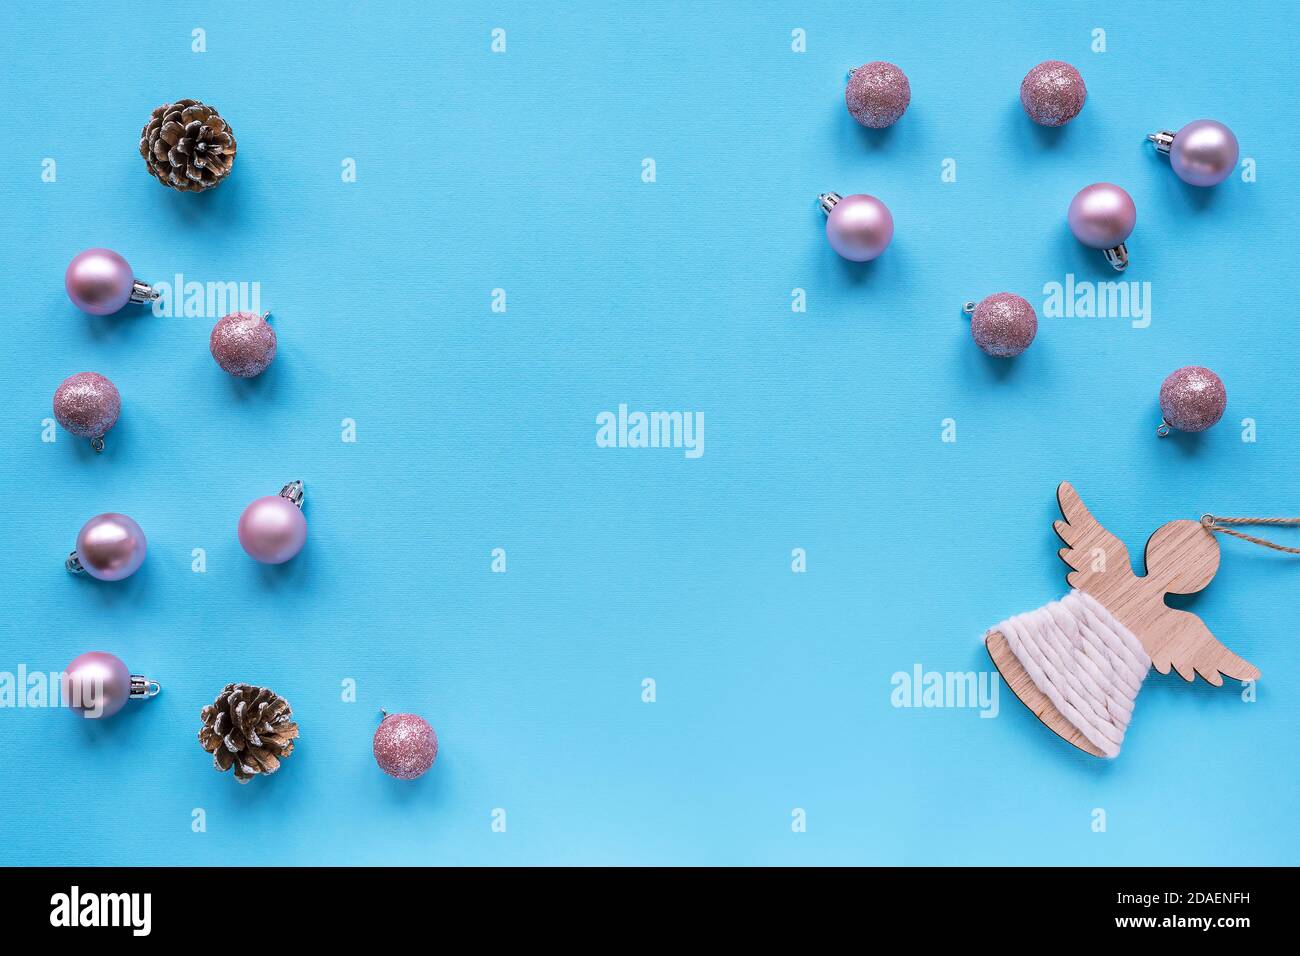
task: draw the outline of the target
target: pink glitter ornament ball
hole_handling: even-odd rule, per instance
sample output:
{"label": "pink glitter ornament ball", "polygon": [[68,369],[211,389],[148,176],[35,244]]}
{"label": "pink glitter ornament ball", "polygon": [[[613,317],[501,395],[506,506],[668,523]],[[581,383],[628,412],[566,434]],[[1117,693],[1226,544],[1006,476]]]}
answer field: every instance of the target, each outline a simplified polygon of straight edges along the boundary
{"label": "pink glitter ornament ball", "polygon": [[216,323],[210,335],[210,352],[223,370],[236,377],[249,378],[259,375],[269,366],[275,357],[277,348],[276,333],[268,321],[269,313],[263,315],[247,312],[236,312],[225,316]]}
{"label": "pink glitter ornament ball", "polygon": [[1085,102],[1087,94],[1086,86],[1079,72],[1069,64],[1055,59],[1037,64],[1023,79],[1020,89],[1020,98],[1026,114],[1037,124],[1050,127],[1059,127],[1073,120],[1080,112]]}
{"label": "pink glitter ornament ball", "polygon": [[910,102],[910,84],[904,72],[893,64],[882,61],[874,61],[866,64],[852,72],[845,93],[846,106],[849,112],[857,122],[866,127],[879,129],[891,126],[904,114]]}
{"label": "pink glitter ornament ball", "polygon": [[53,407],[55,418],[62,427],[78,437],[89,438],[96,451],[102,451],[104,446],[103,437],[119,419],[121,405],[120,394],[112,382],[97,372],[84,372],[72,375],[62,382],[54,394]]}
{"label": "pink glitter ornament ball", "polygon": [[1188,366],[1179,369],[1169,375],[1162,384],[1159,397],[1163,420],[1157,430],[1159,437],[1167,436],[1171,428],[1189,432],[1201,432],[1211,427],[1221,419],[1226,407],[1226,391],[1220,378],[1210,369],[1197,366]]}
{"label": "pink glitter ornament ball", "polygon": [[978,347],[989,355],[997,357],[1014,357],[1025,351],[1035,338],[1038,324],[1036,313],[1029,301],[1012,293],[1004,292],[987,296],[976,305],[968,303],[965,310],[971,315],[971,333]]}
{"label": "pink glitter ornament ball", "polygon": [[436,733],[429,723],[415,714],[388,714],[384,712],[384,717],[373,738],[373,751],[376,762],[385,773],[400,779],[410,780],[418,778],[430,769],[436,758],[438,750],[438,742]]}

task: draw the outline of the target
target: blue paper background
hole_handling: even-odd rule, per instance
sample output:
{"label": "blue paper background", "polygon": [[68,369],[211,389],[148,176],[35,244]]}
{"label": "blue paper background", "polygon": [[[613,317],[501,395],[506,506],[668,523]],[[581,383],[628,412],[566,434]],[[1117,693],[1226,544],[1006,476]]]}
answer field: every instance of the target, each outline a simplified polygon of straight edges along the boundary
{"label": "blue paper background", "polygon": [[[1296,514],[1296,136],[1295,7],[1279,4],[846,4],[208,3],[8,3],[0,19],[1,282],[4,302],[0,669],[58,669],[84,649],[112,650],[165,691],[99,726],[53,710],[0,710],[0,863],[1243,863],[1297,863],[1297,563],[1225,538],[1222,572],[1190,607],[1265,675],[1251,704],[1240,691],[1152,675],[1121,758],[1103,763],[1060,743],[1003,687],[997,720],[968,709],[894,709],[889,678],[897,670],[989,670],[982,630],[1062,594],[1054,486],[1066,477],[1134,554],[1162,521],[1202,514]],[[275,366],[252,384],[226,378],[207,353],[212,317],[82,316],[66,300],[61,275],[72,254],[94,244],[121,250],[144,280],[256,281],[281,338]],[[1044,282],[1113,279],[1100,254],[1077,245],[1064,226],[1069,197],[1099,179],[1124,184],[1139,208],[1128,279],[1152,283],[1153,322],[1041,317]],[[214,772],[195,740],[199,708],[233,679],[267,684],[291,700],[304,736],[281,774],[241,787]],[[240,154],[229,182],[201,197],[165,191],[144,173],[136,138],[154,105],[188,95],[215,104],[234,126]],[[1230,124],[1259,175],[1203,192],[1181,184],[1142,136],[1204,115]],[[241,553],[233,529],[242,506],[297,476],[308,484],[309,545],[293,564],[266,569]],[[115,586],[65,575],[61,564],[85,518],[110,509],[136,517],[151,547],[141,573]],[[894,210],[896,241],[876,264],[856,268],[830,252],[813,198],[824,189],[877,194]],[[57,382],[87,368],[110,376],[125,406],[102,457],[65,433],[40,440]],[[1228,415],[1200,440],[1154,438],[1160,380],[1181,364],[1211,365],[1228,385]],[[594,416],[617,407],[705,412],[705,454],[597,448]],[[969,340],[959,303],[1008,289],[1040,307],[1039,340],[1015,363],[987,361]],[[846,69],[875,58],[899,63],[912,80],[912,107],[893,130],[875,134],[854,125],[841,102]],[[427,715],[443,741],[434,771],[412,785],[375,769],[369,743],[381,707]],[[1021,76],[1047,57],[1074,62],[1090,88],[1081,117],[1056,133],[1032,126],[1016,99]],[[790,573],[794,547],[807,549],[808,573]],[[207,549],[207,573],[190,572],[192,548]],[[490,52],[492,28],[507,30],[507,53]],[[490,573],[495,547],[507,549],[508,573]],[[490,311],[492,289],[508,291],[508,313]],[[193,28],[206,29],[207,53],[190,52]],[[940,441],[942,419],[956,419],[958,442]],[[792,808],[807,811],[807,833],[791,832]],[[654,157],[658,182],[641,182],[642,158]],[[807,290],[807,313],[791,312],[793,288]],[[1242,418],[1258,422],[1258,442],[1242,442]],[[57,160],[57,182],[41,182],[42,159]],[[492,809],[507,810],[507,832],[491,832]],[[358,423],[355,444],[340,441],[342,419]]]}

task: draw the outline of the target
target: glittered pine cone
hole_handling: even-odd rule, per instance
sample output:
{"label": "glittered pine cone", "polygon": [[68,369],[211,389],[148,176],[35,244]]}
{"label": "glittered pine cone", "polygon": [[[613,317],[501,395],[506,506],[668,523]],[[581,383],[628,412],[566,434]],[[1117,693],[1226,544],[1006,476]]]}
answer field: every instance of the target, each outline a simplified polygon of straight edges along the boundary
{"label": "glittered pine cone", "polygon": [[226,686],[213,704],[202,708],[203,726],[197,736],[206,751],[213,754],[215,769],[223,773],[233,766],[236,780],[243,785],[258,774],[274,773],[292,752],[299,730],[288,702],[268,689],[241,683],[233,683]]}
{"label": "glittered pine cone", "polygon": [[230,172],[236,155],[236,142],[230,127],[214,108],[192,99],[184,99],[156,107],[143,130],[139,147],[150,173],[164,185],[182,191],[202,191],[218,185]]}

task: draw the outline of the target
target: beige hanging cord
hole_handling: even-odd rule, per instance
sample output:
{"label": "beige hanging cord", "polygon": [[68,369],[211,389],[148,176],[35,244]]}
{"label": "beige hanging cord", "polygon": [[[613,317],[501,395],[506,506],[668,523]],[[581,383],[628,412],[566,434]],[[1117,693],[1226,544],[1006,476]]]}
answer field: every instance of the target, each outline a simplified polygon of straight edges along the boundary
{"label": "beige hanging cord", "polygon": [[1227,525],[1300,525],[1300,518],[1224,517],[1206,514],[1201,517],[1201,524],[1211,532],[1229,535],[1274,550],[1290,554],[1300,555],[1300,548],[1289,547],[1232,529]]}

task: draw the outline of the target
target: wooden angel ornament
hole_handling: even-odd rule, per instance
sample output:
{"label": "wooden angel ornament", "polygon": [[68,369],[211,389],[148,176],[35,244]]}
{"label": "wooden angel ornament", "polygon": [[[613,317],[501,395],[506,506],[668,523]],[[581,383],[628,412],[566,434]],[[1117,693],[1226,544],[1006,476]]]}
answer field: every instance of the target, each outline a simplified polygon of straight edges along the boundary
{"label": "wooden angel ornament", "polygon": [[[1066,545],[1059,554],[1073,570],[1066,575],[1071,593],[1045,607],[1007,619],[985,634],[986,648],[1006,683],[1040,720],[1069,743],[1095,756],[1117,757],[1142,683],[1152,666],[1163,675],[1174,669],[1189,683],[1198,674],[1213,685],[1222,685],[1224,675],[1243,681],[1258,679],[1260,671],[1219,642],[1197,615],[1165,605],[1166,593],[1189,594],[1205,589],[1219,568],[1220,548],[1214,532],[1227,533],[1281,550],[1293,551],[1223,528],[1217,521],[1245,523],[1264,519],[1175,520],[1162,526],[1149,538],[1145,552],[1146,575],[1135,575],[1125,545],[1094,518],[1068,481],[1058,486],[1058,499],[1064,519],[1054,523],[1055,530]],[[1292,523],[1297,519],[1273,519],[1268,523]]]}

